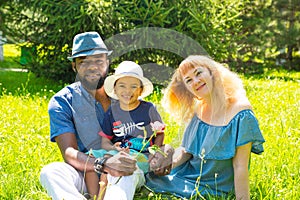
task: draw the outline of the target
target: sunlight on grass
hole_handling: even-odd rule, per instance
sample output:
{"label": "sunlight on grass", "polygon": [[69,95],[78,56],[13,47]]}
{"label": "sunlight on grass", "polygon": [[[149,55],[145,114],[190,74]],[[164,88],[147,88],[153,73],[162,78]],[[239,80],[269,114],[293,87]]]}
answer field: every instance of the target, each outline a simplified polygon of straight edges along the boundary
{"label": "sunlight on grass", "polygon": [[[37,77],[30,73],[0,71],[0,138],[2,155],[0,159],[0,199],[37,199],[50,199],[39,183],[39,173],[41,168],[48,163],[62,160],[58,147],[49,141],[49,122],[47,110],[48,102],[51,96],[65,85]],[[251,199],[300,199],[300,169],[300,154],[299,150],[300,136],[300,86],[300,72],[278,71],[269,70],[262,76],[243,77],[246,89],[266,141],[264,145],[265,151],[262,155],[252,155],[250,173]],[[176,147],[180,145],[183,132],[183,127],[178,126],[160,104],[162,94],[157,88],[154,93],[146,99],[155,103],[166,125],[166,136],[165,141]],[[21,68],[20,62],[20,47],[7,43],[4,47],[5,60],[0,63],[0,68]],[[152,196],[139,192],[134,199],[166,199],[159,194],[151,194]]]}
{"label": "sunlight on grass", "polygon": [[20,47],[14,44],[5,44],[4,46],[3,44],[4,57],[20,57],[21,55]]}
{"label": "sunlight on grass", "polygon": [[265,146],[265,153],[261,156],[255,156],[252,158],[251,179],[252,194],[262,197],[257,199],[299,199],[299,185],[295,184],[300,182],[299,173],[300,165],[299,160],[300,156],[299,152],[300,134],[299,123],[300,125],[300,103],[299,98],[300,96],[299,81],[283,81],[278,79],[268,80],[253,80],[249,79],[245,81],[250,99],[266,140]]}
{"label": "sunlight on grass", "polygon": [[[1,149],[2,155],[0,159],[1,167],[0,199],[15,199],[19,198],[24,199],[46,199],[47,197],[42,190],[38,180],[38,175],[41,168],[46,162],[50,162],[49,158],[59,160],[60,156],[59,152],[55,145],[49,142],[49,131],[47,111],[47,101],[43,97],[35,96],[28,97],[24,96],[14,96],[7,94],[9,95],[3,95],[0,99],[1,108],[0,123],[1,128],[0,133]],[[38,192],[40,194],[35,197]]]}
{"label": "sunlight on grass", "polygon": [[2,61],[0,61],[0,68],[24,68],[20,63],[20,61],[21,51],[19,46],[12,44],[4,44],[3,46],[4,60]]}
{"label": "sunlight on grass", "polygon": [[[54,93],[53,89],[58,90],[61,86],[50,83],[40,82],[33,75],[15,73],[8,76],[16,78],[5,79],[6,81],[19,82],[19,86],[28,82],[26,87],[11,88],[9,91],[2,86],[8,86],[7,82],[0,83],[0,113],[0,139],[1,143],[0,174],[0,199],[50,199],[40,185],[38,180],[40,170],[45,164],[62,159],[56,144],[49,141],[49,122],[47,110],[48,101]],[[286,81],[279,78],[243,78],[248,95],[266,141],[264,145],[266,151],[260,156],[252,154],[250,173],[251,199],[299,199],[300,165],[299,161],[300,155],[299,149],[300,137],[299,121],[300,117],[300,95],[298,75],[291,74],[292,79]],[[166,142],[176,146],[180,145],[183,130],[179,130],[179,128],[159,103],[161,96],[160,92],[156,91],[148,99],[156,104],[158,109],[167,125],[166,132]],[[160,194],[154,194],[151,198],[140,191],[134,199],[164,199]]]}

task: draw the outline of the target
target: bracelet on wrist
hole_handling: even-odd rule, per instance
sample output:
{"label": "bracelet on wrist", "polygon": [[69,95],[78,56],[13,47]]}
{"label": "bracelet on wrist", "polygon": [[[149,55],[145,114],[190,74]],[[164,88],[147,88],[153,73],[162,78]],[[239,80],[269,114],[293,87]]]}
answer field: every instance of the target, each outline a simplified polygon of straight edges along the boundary
{"label": "bracelet on wrist", "polygon": [[107,160],[109,157],[103,157],[101,158],[97,158],[94,163],[94,169],[97,173],[101,174],[104,173],[102,174],[106,174],[108,173],[104,171],[104,165]]}

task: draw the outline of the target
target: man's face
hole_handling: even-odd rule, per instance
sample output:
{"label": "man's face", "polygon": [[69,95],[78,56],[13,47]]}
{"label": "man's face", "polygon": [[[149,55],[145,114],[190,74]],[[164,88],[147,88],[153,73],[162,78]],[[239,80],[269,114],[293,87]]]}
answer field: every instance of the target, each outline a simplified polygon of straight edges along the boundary
{"label": "man's face", "polygon": [[103,85],[108,72],[109,61],[107,59],[107,55],[105,54],[97,54],[99,55],[95,55],[89,56],[76,58],[75,60],[75,64],[74,69],[77,73],[77,77],[76,79],[80,81],[85,88],[89,90],[95,90],[101,88]]}

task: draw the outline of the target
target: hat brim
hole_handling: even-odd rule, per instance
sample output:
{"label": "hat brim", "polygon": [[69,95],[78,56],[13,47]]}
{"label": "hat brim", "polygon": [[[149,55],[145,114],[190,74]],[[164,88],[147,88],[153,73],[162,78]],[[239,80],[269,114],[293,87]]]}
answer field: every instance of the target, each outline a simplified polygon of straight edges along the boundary
{"label": "hat brim", "polygon": [[114,51],[109,51],[105,50],[93,49],[95,50],[91,50],[78,53],[77,54],[73,56],[67,57],[68,60],[73,61],[74,58],[85,56],[89,56],[101,54],[106,53],[109,55]]}
{"label": "hat brim", "polygon": [[142,82],[143,86],[143,90],[140,96],[140,98],[144,98],[150,95],[153,91],[153,84],[146,78],[131,74],[117,74],[119,75],[114,75],[108,76],[105,80],[104,85],[104,89],[107,95],[112,98],[117,100],[119,99],[115,93],[114,90],[115,82],[119,79],[125,77],[133,77],[138,79]]}

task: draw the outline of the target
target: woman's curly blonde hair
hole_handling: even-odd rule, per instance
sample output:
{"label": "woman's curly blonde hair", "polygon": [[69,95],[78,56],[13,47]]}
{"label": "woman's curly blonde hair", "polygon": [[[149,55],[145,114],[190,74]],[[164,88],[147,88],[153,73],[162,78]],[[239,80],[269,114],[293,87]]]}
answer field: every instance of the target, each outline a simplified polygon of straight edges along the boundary
{"label": "woman's curly blonde hair", "polygon": [[200,55],[191,55],[181,62],[179,66],[176,70],[172,77],[172,79],[165,91],[162,102],[165,107],[170,114],[175,117],[175,118],[178,123],[185,122],[189,121],[195,112],[195,106],[200,106],[204,103],[203,100],[198,98],[191,93],[186,87],[182,78],[185,73],[192,68],[196,68],[200,66],[207,68],[210,72],[212,76],[213,83],[211,96],[214,110],[214,114],[225,110],[238,99],[242,97],[246,97],[246,93],[244,89],[242,81],[237,74],[231,71],[223,65],[206,56]]}

